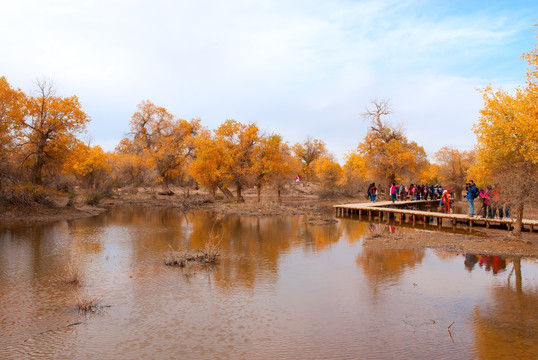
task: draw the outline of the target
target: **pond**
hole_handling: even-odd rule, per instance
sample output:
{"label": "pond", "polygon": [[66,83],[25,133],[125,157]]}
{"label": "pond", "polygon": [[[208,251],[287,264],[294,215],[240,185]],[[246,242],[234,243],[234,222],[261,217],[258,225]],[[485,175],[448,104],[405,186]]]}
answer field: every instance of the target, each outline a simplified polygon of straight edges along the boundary
{"label": "pond", "polygon": [[[185,214],[173,209],[133,207],[118,207],[92,218],[37,225],[0,228],[0,349],[3,359],[62,358],[77,359],[119,359],[152,358],[224,359],[409,358],[461,359],[534,358],[538,353],[538,264],[535,259],[515,259],[431,250],[376,250],[362,247],[362,239],[367,233],[368,223],[352,219],[339,219],[338,223],[326,225],[307,225],[303,216],[241,217],[200,211]],[[221,258],[216,266],[186,270],[163,265],[170,248],[203,248],[210,232],[220,239]],[[97,297],[102,307],[96,312],[80,313],[75,305],[77,296]],[[72,267],[80,272],[81,286],[65,284],[62,280]]]}

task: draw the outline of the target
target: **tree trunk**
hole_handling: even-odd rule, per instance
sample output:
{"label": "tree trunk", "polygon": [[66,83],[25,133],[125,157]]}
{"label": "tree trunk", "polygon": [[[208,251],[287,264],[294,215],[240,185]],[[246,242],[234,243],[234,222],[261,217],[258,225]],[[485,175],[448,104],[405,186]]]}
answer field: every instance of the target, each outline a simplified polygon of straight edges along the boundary
{"label": "tree trunk", "polygon": [[46,142],[46,139],[42,139],[41,135],[36,146],[36,161],[32,170],[32,179],[35,184],[40,185],[42,184],[42,170],[45,163],[45,154],[44,150]]}
{"label": "tree trunk", "polygon": [[244,198],[242,196],[242,185],[238,184],[237,185],[237,197],[236,201],[239,203],[241,203],[245,202]]}
{"label": "tree trunk", "polygon": [[212,187],[210,188],[210,192],[212,199],[212,200],[216,200],[216,187]]}
{"label": "tree trunk", "polygon": [[236,200],[236,199],[229,189],[226,187],[222,186],[218,186],[218,187],[221,191],[226,197],[229,201],[235,202]]}
{"label": "tree trunk", "polygon": [[277,186],[277,200],[280,205],[282,203],[281,198],[281,190],[280,186]]}
{"label": "tree trunk", "polygon": [[257,187],[257,199],[258,205],[261,201],[261,184],[258,184]]}
{"label": "tree trunk", "polygon": [[519,236],[521,234],[524,205],[521,201],[516,206],[516,220],[514,226],[513,232],[511,233],[515,236]]}

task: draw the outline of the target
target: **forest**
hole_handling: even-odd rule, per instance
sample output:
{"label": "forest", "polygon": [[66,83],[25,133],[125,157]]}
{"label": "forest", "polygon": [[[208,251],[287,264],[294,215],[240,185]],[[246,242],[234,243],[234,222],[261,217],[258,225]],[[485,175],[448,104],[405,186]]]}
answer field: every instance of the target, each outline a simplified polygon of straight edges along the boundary
{"label": "forest", "polygon": [[422,146],[406,137],[405,130],[390,123],[391,106],[389,100],[373,100],[362,115],[368,127],[367,135],[345,155],[343,165],[336,161],[322,139],[306,138],[302,143],[290,144],[278,133],[262,133],[256,125],[229,119],[213,130],[205,127],[200,119],[185,120],[148,100],[140,102],[131,118],[127,136],[118,143],[114,151],[106,152],[99,146],[80,140],[92,118],[84,112],[77,96],[57,97],[52,81],[36,81],[35,95],[31,95],[11,85],[5,77],[0,77],[0,211],[12,206],[27,206],[36,202],[47,205],[50,192],[65,192],[74,199],[77,189],[82,189],[88,204],[95,204],[118,188],[130,188],[135,193],[139,187],[161,187],[161,194],[171,193],[170,185],[205,188],[214,199],[219,191],[231,202],[244,202],[244,189],[256,188],[259,202],[262,189],[274,192],[279,203],[286,184],[293,183],[297,175],[305,182],[314,182],[320,185],[322,197],[363,195],[369,182],[375,182],[386,188],[392,183],[441,184],[461,196],[465,182],[472,178],[481,187],[493,184],[500,186],[502,200],[511,205],[517,221],[522,219],[526,203],[536,199],[538,154],[538,47],[522,56],[528,61],[527,81],[512,93],[491,87],[481,89],[484,103],[473,129],[477,139],[474,149],[465,151],[445,146],[429,157]]}

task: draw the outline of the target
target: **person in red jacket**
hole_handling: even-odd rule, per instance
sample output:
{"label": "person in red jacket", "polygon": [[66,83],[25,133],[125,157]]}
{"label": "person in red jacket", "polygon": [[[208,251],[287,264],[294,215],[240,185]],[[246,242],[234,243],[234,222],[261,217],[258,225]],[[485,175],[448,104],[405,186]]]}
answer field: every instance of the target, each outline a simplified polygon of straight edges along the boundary
{"label": "person in red jacket", "polygon": [[451,198],[448,189],[445,189],[443,192],[441,199],[443,203],[445,213],[450,213],[451,207]]}

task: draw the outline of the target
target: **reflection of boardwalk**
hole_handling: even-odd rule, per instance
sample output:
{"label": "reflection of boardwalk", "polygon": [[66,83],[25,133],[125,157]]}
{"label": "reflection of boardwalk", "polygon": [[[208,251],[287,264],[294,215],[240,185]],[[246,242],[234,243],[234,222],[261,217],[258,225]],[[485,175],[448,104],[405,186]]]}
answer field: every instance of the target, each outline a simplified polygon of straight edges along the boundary
{"label": "reflection of boardwalk", "polygon": [[[492,219],[478,218],[463,214],[449,214],[434,212],[415,210],[417,208],[430,206],[439,204],[439,200],[420,200],[418,201],[400,201],[393,204],[391,201],[378,202],[374,203],[369,202],[365,203],[334,205],[336,216],[349,216],[358,215],[359,217],[366,216],[370,219],[374,216],[379,216],[380,221],[385,215],[389,218],[398,216],[400,224],[408,218],[414,225],[417,220],[422,220],[425,224],[433,220],[439,227],[443,224],[443,219],[448,219],[455,226],[457,222],[467,223],[471,228],[476,224],[482,225],[489,228],[492,223],[500,226],[505,225],[509,230],[513,226],[514,220],[510,219]],[[528,227],[532,233],[534,227],[538,226],[538,220],[526,220],[524,219],[522,223],[524,227]]]}

